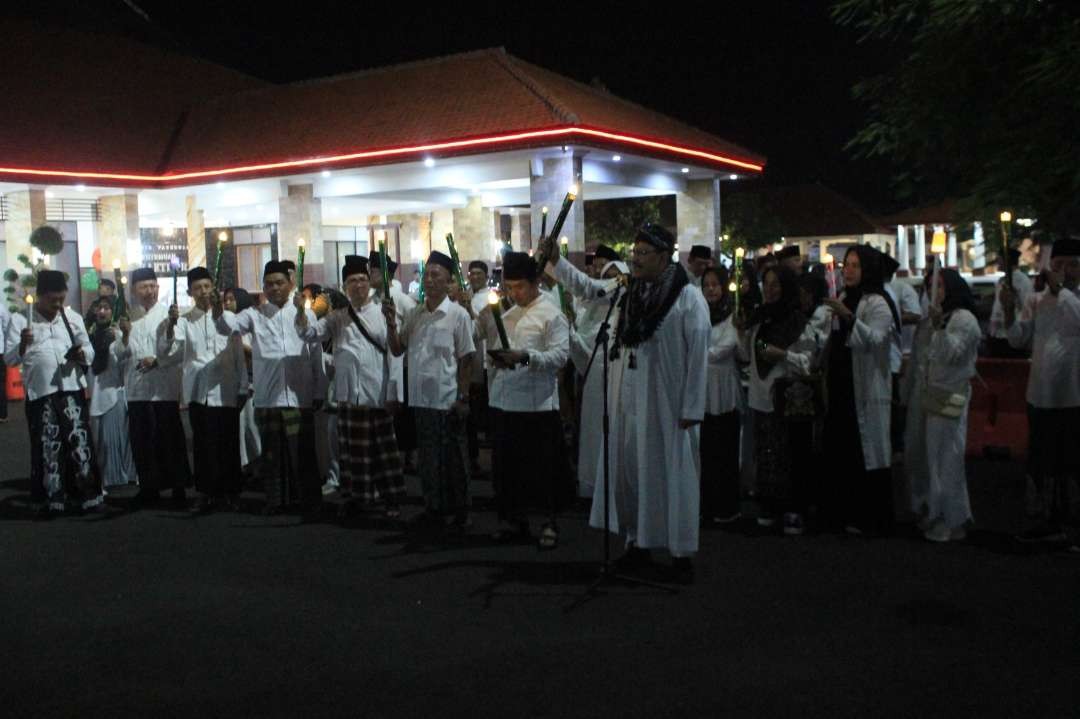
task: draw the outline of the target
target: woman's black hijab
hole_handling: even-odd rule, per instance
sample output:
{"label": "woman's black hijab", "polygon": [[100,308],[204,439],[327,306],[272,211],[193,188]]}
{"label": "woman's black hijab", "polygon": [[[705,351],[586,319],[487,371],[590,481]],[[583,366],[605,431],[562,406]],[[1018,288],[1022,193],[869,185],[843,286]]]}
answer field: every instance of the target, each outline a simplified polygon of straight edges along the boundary
{"label": "woman's black hijab", "polygon": [[708,303],[711,324],[715,326],[726,320],[732,311],[732,301],[731,294],[728,290],[728,274],[726,268],[720,267],[710,267],[705,270],[702,275],[702,285],[706,275],[712,274],[716,279],[723,291],[720,299],[716,304]]}
{"label": "woman's black hijab", "polygon": [[854,315],[861,300],[864,295],[876,294],[881,296],[886,302],[892,314],[897,331],[901,329],[900,315],[894,302],[884,288],[884,264],[882,260],[882,254],[877,250],[867,245],[854,245],[845,254],[845,263],[849,255],[854,253],[858,256],[861,269],[861,282],[856,288],[845,287],[844,292],[843,303]]}
{"label": "woman's black hijab", "polygon": [[745,316],[749,316],[753,310],[761,304],[763,300],[758,281],[758,277],[753,260],[744,260],[742,271],[742,278],[748,282],[748,290],[743,293],[741,287],[736,288],[741,294],[740,300],[741,304],[741,313]]}
{"label": "woman's black hijab", "polygon": [[947,316],[958,309],[966,309],[975,315],[976,305],[975,300],[969,286],[957,270],[946,268],[939,268],[943,278],[945,294],[942,303],[943,314]]}
{"label": "woman's black hijab", "polygon": [[90,311],[94,319],[94,324],[90,331],[91,345],[94,351],[94,359],[90,366],[93,373],[99,375],[105,371],[109,362],[109,350],[114,338],[111,324],[102,324],[97,321],[96,313],[99,306],[103,304],[113,307],[113,302],[110,298],[100,297],[91,304]]}
{"label": "woman's black hijab", "polygon": [[254,300],[250,293],[248,293],[244,288],[230,288],[226,290],[225,294],[232,293],[237,303],[237,313],[238,313],[254,305]]}
{"label": "woman's black hijab", "polygon": [[[761,273],[764,282],[770,273],[776,275],[781,287],[781,296],[776,302],[764,303],[755,308],[747,323],[747,329],[760,324],[756,337],[757,341],[783,348],[789,347],[799,338],[806,324],[806,318],[802,312],[796,275],[786,267],[773,264]],[[759,377],[764,378],[776,363],[765,360],[760,354],[757,358],[757,369]]]}

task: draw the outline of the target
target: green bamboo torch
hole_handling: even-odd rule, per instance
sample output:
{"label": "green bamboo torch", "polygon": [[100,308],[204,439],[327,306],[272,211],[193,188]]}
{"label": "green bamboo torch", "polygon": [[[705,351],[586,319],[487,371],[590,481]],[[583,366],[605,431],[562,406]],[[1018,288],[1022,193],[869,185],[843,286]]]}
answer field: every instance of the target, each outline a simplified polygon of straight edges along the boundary
{"label": "green bamboo torch", "polygon": [[114,278],[116,286],[116,298],[114,308],[114,319],[118,320],[122,317],[126,317],[128,313],[125,294],[126,290],[126,286],[121,268],[121,263],[119,259],[114,259],[113,264],[114,274]]}
{"label": "green bamboo torch", "polygon": [[[558,236],[579,190],[577,185],[572,185],[565,196],[559,213],[552,228],[550,233],[542,236],[538,251],[535,258],[541,271],[545,267],[549,260],[545,253],[548,243],[546,241],[548,237],[554,237]],[[546,213],[543,218],[546,220]]]}
{"label": "green bamboo torch", "polygon": [[509,343],[503,320],[499,295],[493,288],[488,294],[488,302],[499,336],[502,347],[505,351],[509,349]]}
{"label": "green bamboo torch", "polygon": [[221,270],[223,251],[228,235],[226,231],[222,231],[218,234],[214,270],[214,284],[216,288],[220,289],[221,279]]}
{"label": "green bamboo torch", "polygon": [[305,249],[305,240],[302,238],[298,238],[297,243],[297,267],[296,272],[297,284],[297,288],[302,289],[304,286],[304,271]]}
{"label": "green bamboo torch", "polygon": [[461,262],[454,242],[452,233],[447,233],[446,238],[448,248],[454,267],[454,273],[457,278],[461,290],[464,291],[468,288],[461,269]]}
{"label": "green bamboo torch", "polygon": [[420,303],[423,303],[425,299],[425,295],[424,282],[426,274],[426,263],[422,260],[418,260],[420,277],[418,295]]}
{"label": "green bamboo torch", "polygon": [[386,242],[380,239],[379,248],[381,264],[381,270],[383,285],[383,297],[386,301],[390,299],[390,287],[389,260],[386,249]]}

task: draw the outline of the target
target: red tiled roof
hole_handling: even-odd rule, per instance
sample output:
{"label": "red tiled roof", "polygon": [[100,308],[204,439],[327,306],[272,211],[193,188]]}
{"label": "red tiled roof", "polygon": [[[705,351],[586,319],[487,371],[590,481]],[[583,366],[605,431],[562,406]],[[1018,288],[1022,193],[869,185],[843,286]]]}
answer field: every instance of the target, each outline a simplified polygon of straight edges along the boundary
{"label": "red tiled roof", "polygon": [[[23,85],[16,94],[26,102],[5,104],[0,116],[6,139],[0,141],[0,167],[117,173],[148,177],[127,179],[135,185],[202,183],[212,178],[183,176],[268,164],[300,162],[311,170],[418,158],[418,153],[404,154],[393,150],[448,142],[452,145],[428,151],[437,155],[573,143],[615,147],[695,165],[737,167],[723,160],[751,165],[741,170],[760,171],[764,158],[690,126],[517,59],[499,49],[483,50],[306,82],[273,86],[201,61],[180,58],[129,42],[110,40],[103,55],[89,61],[88,85],[76,77],[62,77],[58,83]],[[72,72],[90,48],[84,47],[48,59],[52,73]],[[3,50],[24,58],[17,76],[41,77],[30,68],[31,48],[25,44]],[[71,179],[123,185],[123,178]],[[496,145],[470,143],[497,136],[505,138]],[[79,106],[73,113],[55,113],[55,107]],[[262,168],[253,174],[281,174],[278,168]],[[331,163],[317,160],[340,156]]]}

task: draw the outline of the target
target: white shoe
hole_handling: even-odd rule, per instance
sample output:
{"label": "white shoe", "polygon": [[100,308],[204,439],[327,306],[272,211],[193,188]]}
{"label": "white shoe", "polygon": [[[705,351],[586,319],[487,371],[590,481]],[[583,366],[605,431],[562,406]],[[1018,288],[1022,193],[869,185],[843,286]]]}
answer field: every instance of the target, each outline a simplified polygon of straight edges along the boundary
{"label": "white shoe", "polygon": [[924,538],[933,542],[944,543],[949,541],[951,533],[942,521],[939,520],[934,523],[932,527],[923,533]]}

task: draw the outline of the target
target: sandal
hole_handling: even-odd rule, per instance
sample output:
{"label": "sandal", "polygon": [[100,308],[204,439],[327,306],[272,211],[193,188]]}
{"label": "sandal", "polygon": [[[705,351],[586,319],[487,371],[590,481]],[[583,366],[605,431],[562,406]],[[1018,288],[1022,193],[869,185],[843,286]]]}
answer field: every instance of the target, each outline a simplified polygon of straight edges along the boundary
{"label": "sandal", "polygon": [[551,550],[557,547],[559,534],[556,526],[552,523],[548,523],[543,526],[538,541],[538,548],[541,550]]}

